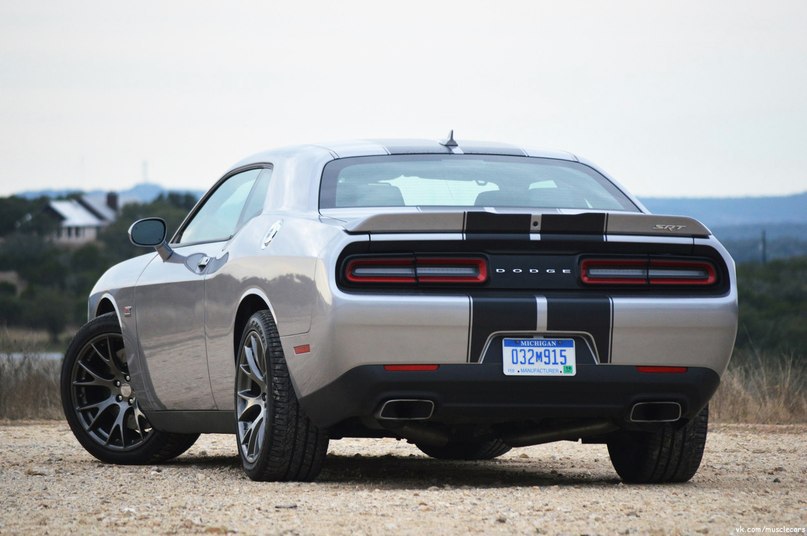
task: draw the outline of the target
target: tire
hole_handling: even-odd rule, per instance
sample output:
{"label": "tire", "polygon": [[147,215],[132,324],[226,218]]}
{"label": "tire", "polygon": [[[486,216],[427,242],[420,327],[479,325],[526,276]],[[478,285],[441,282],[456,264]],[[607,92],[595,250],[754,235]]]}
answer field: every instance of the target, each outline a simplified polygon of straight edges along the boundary
{"label": "tire", "polygon": [[311,481],[319,474],[327,451],[329,439],[325,432],[316,427],[301,410],[292,385],[275,323],[269,311],[259,311],[248,320],[241,338],[237,359],[235,386],[236,430],[237,446],[244,471],[250,479],[258,481]]}
{"label": "tire", "polygon": [[416,446],[424,453],[433,458],[444,460],[464,460],[468,461],[477,460],[490,460],[509,452],[511,448],[499,439],[491,439],[493,440],[474,442],[451,442],[444,446],[434,446],[418,444]]}
{"label": "tire", "polygon": [[129,371],[120,326],[115,313],[108,313],[91,320],[77,332],[66,351],[62,366],[60,386],[63,409],[70,428],[78,441],[87,451],[102,462],[121,464],[154,464],[174,458],[189,449],[198,438],[198,434],[180,434],[164,432],[154,429],[141,409],[135,392],[130,383]]}
{"label": "tire", "polygon": [[654,432],[621,432],[608,442],[608,451],[614,468],[625,483],[679,483],[688,481],[695,475],[701,462],[707,436],[708,416],[708,404],[685,426],[677,428],[670,424],[665,424],[661,430]]}

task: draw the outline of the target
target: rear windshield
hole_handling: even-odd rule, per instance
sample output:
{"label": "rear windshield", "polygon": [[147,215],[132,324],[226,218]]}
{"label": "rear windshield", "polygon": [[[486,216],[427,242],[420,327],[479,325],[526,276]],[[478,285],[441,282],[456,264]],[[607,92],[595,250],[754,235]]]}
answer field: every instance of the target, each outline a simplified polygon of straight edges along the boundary
{"label": "rear windshield", "polygon": [[576,162],[555,159],[508,156],[452,155],[393,155],[336,159],[324,167],[320,193],[320,208],[381,207],[503,207],[583,209],[637,211],[637,207],[607,179],[590,167]]}

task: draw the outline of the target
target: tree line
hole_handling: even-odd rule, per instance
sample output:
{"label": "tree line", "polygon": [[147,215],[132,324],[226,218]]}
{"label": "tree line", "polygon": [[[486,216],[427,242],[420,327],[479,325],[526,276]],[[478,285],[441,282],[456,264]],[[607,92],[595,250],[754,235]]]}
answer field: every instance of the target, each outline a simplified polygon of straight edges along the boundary
{"label": "tree line", "polygon": [[20,285],[7,281],[0,281],[0,326],[13,326],[47,330],[54,344],[67,326],[81,326],[87,319],[87,296],[98,278],[111,266],[121,261],[147,252],[130,244],[127,233],[128,228],[135,220],[149,216],[158,216],[166,220],[169,230],[176,230],[197,199],[191,194],[166,193],[149,203],[123,205],[116,221],[102,230],[97,240],[77,247],[66,247],[55,244],[50,238],[58,226],[58,221],[44,209],[50,200],[46,198],[30,200],[12,196],[0,199],[0,272],[16,272],[20,281]]}
{"label": "tree line", "polygon": [[[124,205],[116,221],[101,232],[98,240],[75,248],[58,247],[49,240],[58,223],[44,212],[48,199],[27,200],[15,197],[0,198],[0,272],[16,272],[24,283],[23,289],[10,282],[0,282],[0,325],[27,327],[46,330],[55,341],[67,326],[80,326],[87,318],[86,299],[94,283],[108,267],[146,251],[130,244],[126,233],[132,222],[142,217],[157,216],[164,218],[171,232],[176,229],[197,200],[191,194],[168,193],[150,203]],[[807,361],[807,256],[773,260],[767,264],[745,263],[738,265],[738,282],[740,306],[740,321],[736,347],[759,354],[782,353],[795,355],[801,363]]]}

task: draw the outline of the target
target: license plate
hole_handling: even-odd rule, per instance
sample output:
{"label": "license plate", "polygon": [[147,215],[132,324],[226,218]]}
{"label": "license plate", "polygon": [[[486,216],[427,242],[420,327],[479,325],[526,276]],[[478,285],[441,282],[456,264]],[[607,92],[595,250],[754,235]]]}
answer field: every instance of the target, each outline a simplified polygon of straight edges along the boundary
{"label": "license plate", "polygon": [[576,362],[575,345],[573,339],[555,339],[551,338],[539,339],[505,338],[502,343],[503,371],[506,376],[574,376],[576,372]]}

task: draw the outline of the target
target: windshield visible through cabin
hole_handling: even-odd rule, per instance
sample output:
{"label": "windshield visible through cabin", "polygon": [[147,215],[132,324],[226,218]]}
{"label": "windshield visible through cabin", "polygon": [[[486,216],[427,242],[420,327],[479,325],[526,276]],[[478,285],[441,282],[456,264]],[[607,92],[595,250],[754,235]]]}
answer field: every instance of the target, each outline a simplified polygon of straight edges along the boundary
{"label": "windshield visible through cabin", "polygon": [[320,208],[387,207],[500,207],[614,210],[638,212],[638,208],[610,181],[590,167],[580,163],[556,159],[509,156],[475,155],[391,155],[337,159],[325,165],[320,192]]}

